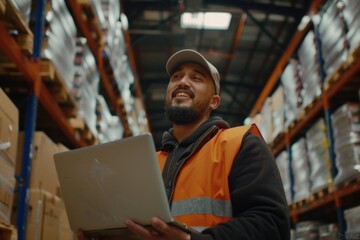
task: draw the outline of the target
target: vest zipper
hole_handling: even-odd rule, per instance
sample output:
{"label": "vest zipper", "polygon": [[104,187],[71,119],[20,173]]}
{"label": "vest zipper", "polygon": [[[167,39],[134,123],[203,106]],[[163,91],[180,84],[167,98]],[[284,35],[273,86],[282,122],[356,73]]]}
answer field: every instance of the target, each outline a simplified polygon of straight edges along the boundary
{"label": "vest zipper", "polygon": [[[216,132],[218,131],[218,127],[215,126],[206,131],[204,135],[203,135],[204,137],[195,142],[195,146],[189,155],[184,159],[180,162],[181,161],[175,163],[175,165],[180,163],[180,165],[175,169],[177,169],[173,178],[173,181],[171,181],[171,185],[170,186],[171,190],[171,194],[169,197],[169,202],[171,207],[171,202],[172,196],[173,198],[175,184],[180,170],[186,161],[191,157],[201,144],[205,138],[209,136],[209,134],[214,132],[215,130]],[[173,158],[175,155],[174,153]]]}

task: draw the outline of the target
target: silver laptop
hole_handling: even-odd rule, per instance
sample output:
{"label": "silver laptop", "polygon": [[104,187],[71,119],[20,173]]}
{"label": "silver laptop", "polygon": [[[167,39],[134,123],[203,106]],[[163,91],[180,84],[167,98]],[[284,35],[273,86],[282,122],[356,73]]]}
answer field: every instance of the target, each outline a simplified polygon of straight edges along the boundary
{"label": "silver laptop", "polygon": [[151,218],[157,216],[165,221],[181,228],[184,225],[173,222],[171,215],[157,158],[153,139],[150,133],[138,136],[131,137],[106,143],[77,149],[60,153],[54,155],[55,164],[70,225],[73,231],[83,229],[88,237],[100,238],[105,237],[119,237],[119,239],[138,239],[126,229],[124,222],[128,218],[149,227]]}

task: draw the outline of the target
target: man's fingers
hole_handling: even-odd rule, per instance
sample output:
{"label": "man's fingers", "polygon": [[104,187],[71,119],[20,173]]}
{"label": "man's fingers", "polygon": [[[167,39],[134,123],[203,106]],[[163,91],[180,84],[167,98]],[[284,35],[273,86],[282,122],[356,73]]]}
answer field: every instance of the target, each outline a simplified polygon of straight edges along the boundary
{"label": "man's fingers", "polygon": [[166,231],[169,226],[163,221],[160,219],[156,217],[154,217],[153,219],[152,217],[151,223],[154,228],[162,232]]}
{"label": "man's fingers", "polygon": [[85,235],[83,231],[80,229],[77,231],[77,236],[79,240],[89,240]]}
{"label": "man's fingers", "polygon": [[165,236],[166,236],[170,239],[190,239],[190,235],[183,231],[179,229],[168,224],[159,218],[158,217],[154,217],[151,221],[153,228],[157,230]]}
{"label": "man's fingers", "polygon": [[137,235],[146,239],[149,239],[152,235],[149,230],[138,224],[130,220],[126,220],[125,223],[127,226],[129,230],[130,230]]}

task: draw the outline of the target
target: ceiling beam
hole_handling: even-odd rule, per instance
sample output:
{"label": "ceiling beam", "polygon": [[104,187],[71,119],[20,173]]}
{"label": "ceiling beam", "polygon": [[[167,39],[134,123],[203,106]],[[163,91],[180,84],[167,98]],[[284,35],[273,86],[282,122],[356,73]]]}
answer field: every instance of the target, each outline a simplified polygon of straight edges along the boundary
{"label": "ceiling beam", "polygon": [[[268,14],[274,14],[292,17],[295,18],[300,18],[304,15],[306,11],[305,8],[300,8],[292,7],[277,5],[269,3],[264,3],[254,2],[244,1],[222,0],[221,2],[221,6],[223,6],[237,8],[244,10],[253,11],[253,10],[262,12]],[[205,0],[205,3],[208,4],[220,5],[218,0]]]}
{"label": "ceiling beam", "polygon": [[[244,10],[248,15],[251,20],[259,27],[261,31],[265,33],[265,35],[269,37],[283,53],[285,49],[285,48],[278,40],[277,38],[273,36],[271,32],[266,29],[268,28],[265,28],[263,23],[259,22],[248,10]],[[268,18],[268,14],[266,17]]]}
{"label": "ceiling beam", "polygon": [[[155,30],[160,29],[164,26],[171,22],[176,18],[180,16],[180,12],[174,12],[168,17],[160,21],[159,24],[156,25],[150,28],[151,30]],[[134,39],[133,39],[132,43],[132,47],[136,46],[138,44],[147,37],[152,35],[148,35],[144,34],[145,35],[140,35],[140,36]]]}
{"label": "ceiling beam", "polygon": [[168,9],[174,7],[174,8],[178,7],[178,2],[176,1],[156,0],[138,0],[140,1],[133,0],[129,1],[125,0],[121,1],[123,2],[124,9],[126,9],[126,11],[138,10],[142,9],[141,10],[147,9],[145,10],[151,10]]}
{"label": "ceiling beam", "polygon": [[238,44],[244,27],[246,22],[246,18],[247,18],[246,14],[242,14],[240,19],[238,23],[238,25],[233,37],[231,47],[229,52],[230,58],[228,58],[224,68],[223,73],[225,79],[229,71],[230,66],[235,55]]}

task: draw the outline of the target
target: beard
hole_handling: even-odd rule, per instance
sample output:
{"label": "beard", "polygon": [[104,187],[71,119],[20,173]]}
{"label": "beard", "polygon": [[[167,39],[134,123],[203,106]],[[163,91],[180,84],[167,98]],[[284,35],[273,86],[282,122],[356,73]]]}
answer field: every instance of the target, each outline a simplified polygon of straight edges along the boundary
{"label": "beard", "polygon": [[168,106],[165,107],[167,117],[171,122],[175,124],[182,125],[190,124],[196,122],[200,119],[202,115],[201,112],[197,111],[194,108],[188,107]]}

